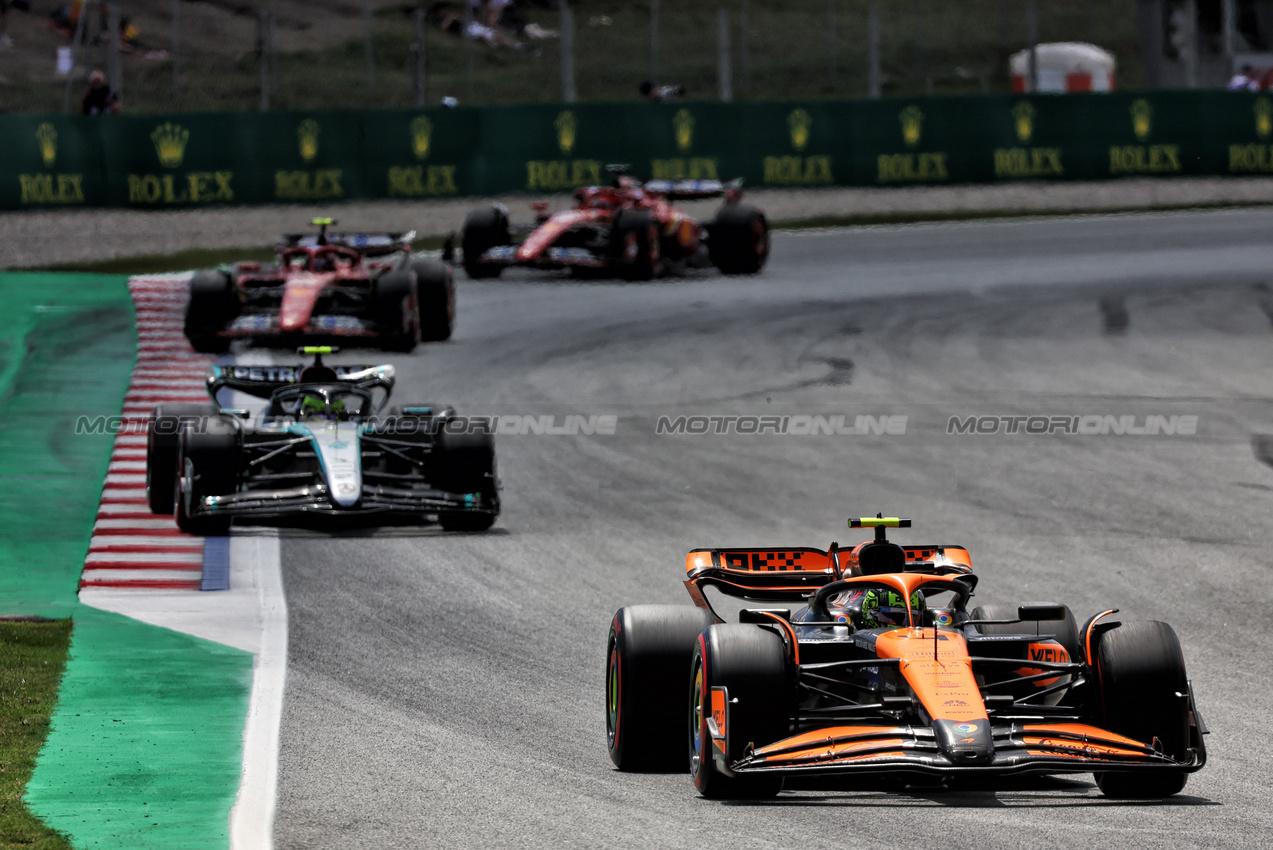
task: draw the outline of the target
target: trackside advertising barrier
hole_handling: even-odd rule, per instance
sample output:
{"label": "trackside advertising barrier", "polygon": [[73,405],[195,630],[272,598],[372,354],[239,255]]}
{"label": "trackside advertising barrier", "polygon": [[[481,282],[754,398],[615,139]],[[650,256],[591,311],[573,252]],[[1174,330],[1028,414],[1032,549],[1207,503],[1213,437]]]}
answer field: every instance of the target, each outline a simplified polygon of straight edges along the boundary
{"label": "trackside advertising barrier", "polygon": [[637,177],[743,178],[750,187],[931,185],[1041,179],[1097,179],[1133,176],[1273,174],[1273,97],[1250,92],[1187,91],[1142,93],[977,96],[840,102],[557,104],[452,109],[96,116],[0,115],[0,209],[70,206],[162,207],[499,194],[509,192],[556,192],[605,181],[606,163],[631,163]]}

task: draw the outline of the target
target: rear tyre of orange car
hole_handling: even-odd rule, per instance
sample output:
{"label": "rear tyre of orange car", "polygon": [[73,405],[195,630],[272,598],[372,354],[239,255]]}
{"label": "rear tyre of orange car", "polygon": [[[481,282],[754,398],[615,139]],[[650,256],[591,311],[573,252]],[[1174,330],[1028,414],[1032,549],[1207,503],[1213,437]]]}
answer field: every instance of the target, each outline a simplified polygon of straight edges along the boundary
{"label": "rear tyre of orange car", "polygon": [[153,514],[173,515],[175,506],[174,494],[178,467],[179,434],[181,423],[217,414],[219,409],[217,405],[210,403],[198,404],[162,404],[154,407],[148,424],[147,437],[146,484],[148,506]]}
{"label": "rear tyre of orange car", "polygon": [[708,246],[711,262],[725,275],[757,274],[763,267],[770,251],[769,230],[767,220],[763,212],[753,205],[738,203],[723,206],[709,229]]}
{"label": "rear tyre of orange car", "polygon": [[452,336],[455,316],[455,291],[451,267],[439,260],[430,258],[412,261],[411,267],[416,273],[419,306],[420,340],[426,342],[447,340]]}
{"label": "rear tyre of orange car", "polygon": [[231,494],[237,491],[241,433],[235,423],[227,418],[208,418],[182,424],[179,444],[178,467],[180,474],[175,486],[176,522],[182,532],[199,535],[215,535],[228,533],[231,522],[230,517],[197,512],[192,508],[206,496]]}
{"label": "rear tyre of orange car", "polygon": [[412,270],[399,268],[382,274],[373,283],[373,300],[374,318],[383,335],[381,345],[385,350],[408,352],[415,348],[421,336],[418,288],[416,276]]}
{"label": "rear tyre of orange car", "polygon": [[614,261],[626,279],[642,281],[653,279],[657,270],[660,256],[660,249],[657,224],[648,210],[630,209],[620,211],[613,221],[610,239]]}
{"label": "rear tyre of orange car", "polygon": [[686,739],[685,718],[690,709],[684,684],[699,633],[716,621],[709,611],[695,607],[671,605],[638,605],[621,608],[612,619],[607,646],[606,692],[608,749],[611,760],[622,771],[684,771]]}
{"label": "rear tyre of orange car", "polygon": [[[753,799],[773,797],[782,789],[782,776],[773,774],[725,775],[716,760],[719,753],[727,764],[735,763],[749,751],[787,737],[790,731],[791,702],[786,665],[786,650],[782,639],[767,629],[749,624],[718,624],[705,629],[696,644],[691,664],[690,711],[689,715],[691,775],[697,789],[705,797],[717,799]],[[725,688],[723,714],[717,711],[716,727],[723,718],[725,742],[713,741],[709,720],[713,719],[713,688]]]}
{"label": "rear tyre of orange car", "polygon": [[[1164,754],[1181,762],[1187,759],[1190,738],[1187,677],[1181,648],[1175,632],[1168,624],[1156,621],[1127,621],[1100,635],[1095,653],[1104,728],[1148,744],[1158,741]],[[1188,778],[1186,773],[1118,772],[1095,773],[1096,783],[1105,796],[1118,799],[1159,798],[1170,796],[1182,791]]]}
{"label": "rear tyre of orange car", "polygon": [[439,526],[448,531],[475,532],[488,530],[495,522],[498,502],[496,487],[495,452],[492,435],[487,433],[450,433],[443,428],[437,432],[437,438],[429,458],[429,479],[432,486],[454,494],[475,494],[478,503],[494,510],[486,511],[441,511],[438,515]]}
{"label": "rear tyre of orange car", "polygon": [[[1068,606],[1062,606],[1065,610],[1066,616],[1058,621],[1036,620],[1024,620],[1020,623],[999,625],[987,624],[974,627],[982,634],[990,635],[1051,634],[1058,643],[1065,648],[1072,661],[1081,661],[1082,657],[1076,619]],[[1018,607],[993,604],[975,607],[970,614],[972,619],[1006,620],[1018,618]]]}
{"label": "rear tyre of orange car", "polygon": [[190,298],[187,306],[184,323],[184,332],[195,351],[206,353],[223,353],[229,349],[230,339],[217,335],[239,314],[240,306],[231,275],[221,270],[200,270],[192,276],[190,284]]}
{"label": "rear tyre of orange car", "polygon": [[506,212],[499,207],[490,206],[471,211],[466,217],[461,232],[462,259],[466,274],[473,279],[491,278],[498,277],[503,267],[498,263],[481,263],[480,259],[483,254],[492,248],[509,245],[511,241],[510,226]]}

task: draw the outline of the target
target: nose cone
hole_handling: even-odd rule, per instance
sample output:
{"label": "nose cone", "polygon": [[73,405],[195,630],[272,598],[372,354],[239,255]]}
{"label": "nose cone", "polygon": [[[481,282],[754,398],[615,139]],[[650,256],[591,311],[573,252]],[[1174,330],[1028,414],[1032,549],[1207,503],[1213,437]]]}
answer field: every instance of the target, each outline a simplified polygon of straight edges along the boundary
{"label": "nose cone", "polygon": [[309,324],[315,304],[319,295],[326,286],[330,276],[308,275],[301,275],[288,280],[285,287],[280,312],[279,325],[281,331],[301,331]]}
{"label": "nose cone", "polygon": [[933,722],[937,745],[952,763],[959,765],[982,765],[991,763],[994,759],[993,738],[988,720],[976,720],[962,721],[935,719]]}

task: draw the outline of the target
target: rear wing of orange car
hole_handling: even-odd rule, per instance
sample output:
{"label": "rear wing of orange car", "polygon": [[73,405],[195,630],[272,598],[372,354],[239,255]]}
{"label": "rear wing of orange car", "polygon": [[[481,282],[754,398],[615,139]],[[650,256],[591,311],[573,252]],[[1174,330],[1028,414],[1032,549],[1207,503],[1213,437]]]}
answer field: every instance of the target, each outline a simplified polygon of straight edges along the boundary
{"label": "rear wing of orange car", "polygon": [[[857,550],[840,550],[835,543],[828,551],[806,547],[694,549],[686,555],[687,586],[714,586],[729,595],[748,599],[776,601],[802,597],[853,572]],[[966,574],[971,572],[971,559],[965,547],[954,545],[913,545],[901,547],[905,554],[905,571],[939,574]]]}

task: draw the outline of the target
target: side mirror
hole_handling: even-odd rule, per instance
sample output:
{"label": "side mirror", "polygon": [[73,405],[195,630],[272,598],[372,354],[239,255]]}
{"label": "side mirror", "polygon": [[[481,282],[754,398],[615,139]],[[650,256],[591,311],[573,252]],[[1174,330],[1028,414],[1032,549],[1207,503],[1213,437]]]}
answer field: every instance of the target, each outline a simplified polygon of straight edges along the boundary
{"label": "side mirror", "polygon": [[1018,607],[1018,616],[1021,620],[1042,621],[1057,621],[1065,619],[1066,611],[1064,606],[1050,603],[1029,603]]}
{"label": "side mirror", "polygon": [[250,412],[248,409],[238,408],[221,408],[220,411],[221,414],[234,416],[240,419],[246,420],[250,418]]}

